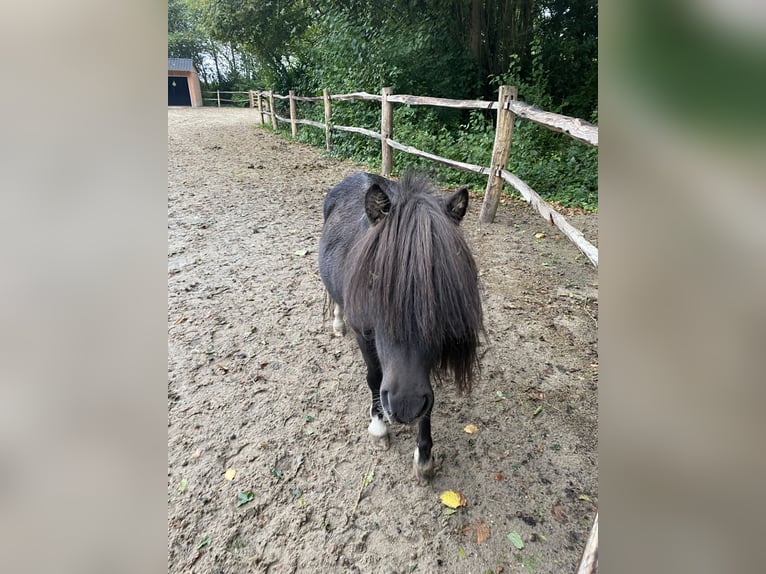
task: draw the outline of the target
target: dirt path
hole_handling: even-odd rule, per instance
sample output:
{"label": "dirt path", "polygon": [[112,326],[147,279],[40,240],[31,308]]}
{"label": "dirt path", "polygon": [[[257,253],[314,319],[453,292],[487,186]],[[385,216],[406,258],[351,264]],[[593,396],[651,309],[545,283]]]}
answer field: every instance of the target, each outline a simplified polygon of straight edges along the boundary
{"label": "dirt path", "polygon": [[[206,108],[168,110],[168,568],[171,573],[318,572],[409,573],[574,572],[597,506],[597,273],[581,253],[522,202],[510,201],[499,209],[495,225],[478,228],[479,201],[473,202],[462,226],[480,266],[488,339],[482,349],[482,377],[470,397],[460,397],[448,386],[437,387],[433,419],[434,452],[443,465],[430,486],[417,486],[411,467],[416,434],[410,427],[392,427],[391,450],[378,453],[367,439],[368,398],[363,361],[351,337],[331,338],[331,323],[323,319],[324,294],[316,265],[323,193],[359,166],[323,157],[318,150],[289,142],[256,126],[254,111]],[[463,492],[468,505],[447,516],[438,494],[448,488]],[[571,218],[592,241],[597,233],[594,215]],[[518,532],[525,546],[518,551],[506,535]],[[252,491],[252,499],[238,507],[238,494]],[[233,481],[223,477],[229,467],[237,470]],[[480,429],[475,435],[463,431],[468,423]]]}

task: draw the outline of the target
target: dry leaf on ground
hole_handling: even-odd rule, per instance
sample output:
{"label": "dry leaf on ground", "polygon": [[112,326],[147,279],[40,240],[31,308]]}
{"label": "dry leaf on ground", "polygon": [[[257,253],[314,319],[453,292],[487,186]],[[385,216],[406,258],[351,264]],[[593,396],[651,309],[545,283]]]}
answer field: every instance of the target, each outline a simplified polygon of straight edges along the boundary
{"label": "dry leaf on ground", "polygon": [[564,511],[564,506],[560,504],[555,504],[551,509],[551,513],[556,520],[562,524],[567,522],[568,520],[566,513]]}
{"label": "dry leaf on ground", "polygon": [[490,530],[488,526],[483,522],[481,518],[477,518],[476,528],[477,540],[477,544],[481,544],[489,538],[490,534]]}
{"label": "dry leaf on ground", "polygon": [[464,431],[469,434],[474,434],[479,432],[479,429],[474,424],[470,424],[464,427]]}

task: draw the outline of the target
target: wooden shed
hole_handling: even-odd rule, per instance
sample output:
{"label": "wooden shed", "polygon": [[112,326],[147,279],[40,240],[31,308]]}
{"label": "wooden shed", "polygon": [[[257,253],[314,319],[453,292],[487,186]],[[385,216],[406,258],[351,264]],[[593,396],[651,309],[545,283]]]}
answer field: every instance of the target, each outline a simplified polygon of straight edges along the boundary
{"label": "wooden shed", "polygon": [[200,107],[203,105],[202,100],[200,83],[198,75],[193,65],[192,59],[188,58],[168,58],[168,106],[183,106]]}

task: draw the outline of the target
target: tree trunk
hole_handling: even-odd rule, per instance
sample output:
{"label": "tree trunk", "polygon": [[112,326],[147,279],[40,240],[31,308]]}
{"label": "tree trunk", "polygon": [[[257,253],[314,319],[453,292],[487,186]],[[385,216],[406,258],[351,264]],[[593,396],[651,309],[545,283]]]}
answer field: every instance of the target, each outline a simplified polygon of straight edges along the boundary
{"label": "tree trunk", "polygon": [[214,46],[211,46],[211,52],[213,56],[214,64],[219,88],[223,82],[222,78],[219,63],[218,57],[218,53]]}
{"label": "tree trunk", "polygon": [[469,50],[471,55],[477,63],[481,63],[481,44],[482,22],[481,16],[483,0],[471,0],[471,16],[470,23]]}

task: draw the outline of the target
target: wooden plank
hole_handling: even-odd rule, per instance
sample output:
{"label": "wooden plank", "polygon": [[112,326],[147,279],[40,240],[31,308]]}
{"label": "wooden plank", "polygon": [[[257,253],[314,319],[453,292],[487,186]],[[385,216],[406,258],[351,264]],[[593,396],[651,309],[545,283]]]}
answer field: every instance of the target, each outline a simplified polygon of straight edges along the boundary
{"label": "wooden plank", "polygon": [[331,116],[331,101],[329,91],[325,88],[323,91],[324,109],[325,127],[326,149],[328,152],[331,151],[332,145]]}
{"label": "wooden plank", "polygon": [[410,146],[405,145],[390,139],[386,141],[391,147],[410,154],[426,158],[436,162],[440,163],[465,171],[486,175],[490,174],[489,168],[457,161],[446,158],[429,153]]}
{"label": "wooden plank", "polygon": [[598,249],[585,239],[582,232],[573,227],[570,223],[549,204],[544,200],[526,183],[515,175],[504,169],[501,172],[501,177],[508,183],[531,205],[536,209],[545,220],[554,225],[584,253],[595,267],[598,267]]}
{"label": "wooden plank", "polygon": [[563,133],[578,141],[597,147],[598,145],[598,127],[584,120],[550,112],[545,111],[526,103],[517,101],[513,101],[508,103],[508,109],[519,116],[544,126],[549,129]]}
{"label": "wooden plank", "polygon": [[268,93],[270,113],[272,122],[272,127],[274,131],[278,130],[277,118],[276,117],[274,103],[274,96],[273,92],[269,91]]}
{"label": "wooden plank", "polygon": [[598,512],[597,512],[577,570],[577,574],[596,574],[598,570]]}
{"label": "wooden plank", "polygon": [[492,101],[470,100],[460,100],[432,97],[425,97],[410,95],[397,94],[389,97],[389,101],[397,103],[401,103],[409,105],[426,105],[442,107],[465,109],[497,109],[498,103]]}
{"label": "wooden plank", "polygon": [[289,90],[289,106],[291,129],[291,134],[293,139],[297,139],[297,125],[296,121],[297,117],[297,111],[294,90]]}
{"label": "wooden plank", "polygon": [[382,136],[378,133],[364,128],[353,127],[347,126],[333,125],[331,129],[338,131],[342,131],[346,132],[357,133],[380,140]]}
{"label": "wooden plank", "polygon": [[310,120],[306,119],[295,119],[296,123],[299,124],[307,125],[322,129],[326,129],[326,125],[323,123]]}
{"label": "wooden plank", "polygon": [[260,116],[261,125],[265,124],[264,123],[264,113],[262,100],[262,96],[260,92],[257,92],[257,105]]}
{"label": "wooden plank", "polygon": [[371,100],[382,101],[382,95],[371,94],[364,92],[353,92],[355,93],[343,94],[337,94],[331,95],[331,99],[336,100]]}
{"label": "wooden plank", "polygon": [[381,112],[381,144],[382,152],[381,175],[385,177],[390,176],[392,171],[393,155],[392,148],[387,142],[393,135],[393,106],[388,100],[388,96],[392,94],[392,87],[383,87],[381,90],[382,103]]}
{"label": "wooden plank", "polygon": [[497,121],[490,170],[491,174],[488,178],[486,190],[479,217],[479,221],[484,224],[493,222],[502,192],[503,180],[499,175],[501,169],[505,168],[511,145],[514,119],[514,114],[505,106],[511,99],[515,99],[517,92],[515,87],[509,86],[500,86],[498,100]]}
{"label": "wooden plank", "polygon": [[289,95],[285,95],[273,94],[273,97],[276,98],[283,100],[285,100],[289,99],[290,96]]}
{"label": "wooden plank", "polygon": [[295,96],[295,100],[299,101],[312,102],[318,102],[323,101],[323,97],[321,96],[311,97],[307,97]]}
{"label": "wooden plank", "polygon": [[291,119],[280,116],[276,114],[274,114],[274,122],[276,125],[276,120],[278,120],[285,123],[290,123],[291,121]]}

